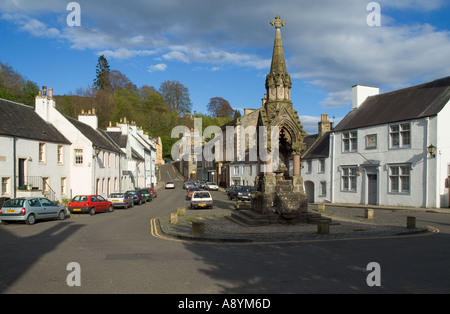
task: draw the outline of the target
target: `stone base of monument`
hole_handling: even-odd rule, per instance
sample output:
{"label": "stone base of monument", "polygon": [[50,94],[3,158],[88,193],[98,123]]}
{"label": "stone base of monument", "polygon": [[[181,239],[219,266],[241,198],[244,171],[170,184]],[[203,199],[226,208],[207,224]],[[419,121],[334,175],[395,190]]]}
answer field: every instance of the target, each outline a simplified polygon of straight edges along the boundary
{"label": "stone base of monument", "polygon": [[317,223],[323,221],[331,221],[331,219],[323,218],[320,214],[308,212],[308,202],[307,197],[303,190],[303,183],[300,175],[287,178],[283,177],[283,169],[280,169],[276,172],[276,176],[271,176],[257,177],[256,182],[257,190],[251,193],[251,204],[250,208],[240,208],[232,213],[230,220],[249,226],[260,226],[274,224]]}
{"label": "stone base of monument", "polygon": [[288,224],[307,223],[316,224],[320,222],[326,221],[331,222],[331,219],[322,217],[319,213],[304,212],[299,214],[291,217],[289,216],[283,216],[279,214],[275,213],[271,213],[263,214],[255,212],[256,211],[246,209],[232,212],[231,216],[227,217],[232,221],[238,223],[245,226],[263,226],[273,224]]}

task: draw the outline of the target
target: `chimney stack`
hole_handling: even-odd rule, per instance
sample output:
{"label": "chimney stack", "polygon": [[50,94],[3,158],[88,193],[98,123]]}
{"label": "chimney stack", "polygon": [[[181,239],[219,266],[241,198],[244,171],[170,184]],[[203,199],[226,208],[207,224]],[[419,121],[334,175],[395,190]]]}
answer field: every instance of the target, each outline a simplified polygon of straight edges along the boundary
{"label": "chimney stack", "polygon": [[379,88],[375,87],[366,86],[360,85],[356,85],[352,87],[352,109],[355,109],[359,107],[367,98],[371,96],[378,95],[379,93]]}
{"label": "chimney stack", "polygon": [[321,120],[318,124],[318,129],[319,137],[330,131],[332,127],[332,122],[330,122],[328,118],[328,114],[321,114]]}

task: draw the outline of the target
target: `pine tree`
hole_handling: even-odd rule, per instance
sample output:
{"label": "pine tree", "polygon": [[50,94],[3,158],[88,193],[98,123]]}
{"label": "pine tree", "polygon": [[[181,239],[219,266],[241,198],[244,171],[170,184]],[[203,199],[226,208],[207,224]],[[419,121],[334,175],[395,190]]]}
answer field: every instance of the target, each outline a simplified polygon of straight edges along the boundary
{"label": "pine tree", "polygon": [[98,59],[98,62],[96,68],[96,77],[94,80],[94,88],[108,92],[112,90],[110,78],[110,68],[107,60],[105,56],[101,55]]}

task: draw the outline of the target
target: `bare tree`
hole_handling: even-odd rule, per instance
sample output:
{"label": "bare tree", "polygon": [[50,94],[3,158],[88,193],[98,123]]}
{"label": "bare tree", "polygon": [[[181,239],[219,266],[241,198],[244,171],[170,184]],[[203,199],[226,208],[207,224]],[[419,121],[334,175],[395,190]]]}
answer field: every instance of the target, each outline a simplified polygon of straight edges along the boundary
{"label": "bare tree", "polygon": [[208,110],[212,116],[219,117],[232,117],[235,112],[231,106],[228,101],[220,97],[213,97],[215,98],[211,98],[207,106]]}
{"label": "bare tree", "polygon": [[160,85],[159,91],[164,98],[165,103],[168,105],[172,112],[174,112],[178,115],[189,114],[191,111],[192,106],[191,102],[188,88],[184,86],[184,85],[177,81],[165,81]]}

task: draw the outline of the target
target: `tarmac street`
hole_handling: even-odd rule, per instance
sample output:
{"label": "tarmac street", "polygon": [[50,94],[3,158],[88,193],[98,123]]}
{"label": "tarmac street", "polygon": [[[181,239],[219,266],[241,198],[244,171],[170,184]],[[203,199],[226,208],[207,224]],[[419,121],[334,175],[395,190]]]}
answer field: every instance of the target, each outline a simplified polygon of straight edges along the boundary
{"label": "tarmac street", "polygon": [[[421,230],[403,235],[377,233],[380,229],[368,225],[361,208],[335,207],[327,206],[324,213],[348,222],[330,226],[329,237],[317,237],[314,230],[274,232],[275,240],[270,240],[271,234],[254,229],[243,231],[241,226],[217,215],[232,212],[234,203],[227,199],[223,191],[211,191],[217,206],[214,210],[186,210],[185,219],[201,216],[208,222],[206,236],[218,228],[239,228],[246,238],[209,241],[174,235],[164,229],[164,220],[179,207],[187,207],[181,178],[173,177],[176,183],[175,190],[159,189],[157,198],[151,202],[127,210],[117,209],[113,212],[94,215],[74,215],[63,221],[43,221],[31,226],[23,224],[0,225],[0,252],[3,266],[0,270],[0,293],[99,293],[232,294],[363,293],[450,293],[450,271],[448,267],[450,256],[450,215],[422,210],[409,210],[375,209],[373,223],[380,225],[383,230],[405,228],[407,215],[417,217],[417,227],[432,226],[432,232]],[[79,265],[80,285],[68,285],[74,274],[68,269],[69,265]],[[347,231],[354,236],[336,236],[336,231],[348,226],[353,229]],[[189,226],[179,217],[178,231],[188,232]],[[368,285],[368,279],[379,280],[380,285]],[[376,229],[369,237],[361,236],[371,228]],[[379,264],[379,273],[367,266]],[[347,220],[356,220],[352,225]],[[284,226],[292,229],[296,226]]]}

